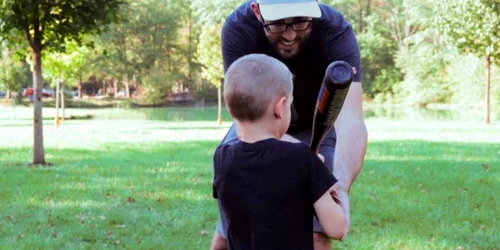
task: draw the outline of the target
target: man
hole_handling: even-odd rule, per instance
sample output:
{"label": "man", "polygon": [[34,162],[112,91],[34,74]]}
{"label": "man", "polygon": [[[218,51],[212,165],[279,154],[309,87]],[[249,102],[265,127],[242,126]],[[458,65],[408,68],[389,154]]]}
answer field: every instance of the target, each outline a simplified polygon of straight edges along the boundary
{"label": "man", "polygon": [[[222,52],[225,71],[237,59],[248,54],[261,53],[274,57],[286,64],[294,76],[293,104],[291,125],[282,140],[310,143],[312,122],[317,96],[327,67],[332,61],[343,60],[352,65],[355,77],[334,127],[326,137],[320,147],[320,153],[325,157],[325,164],[339,181],[335,184],[346,219],[346,235],[350,224],[348,194],[351,186],[362,167],[367,143],[367,133],[363,118],[360,55],[358,45],[351,26],[340,13],[328,6],[319,4],[314,0],[259,0],[247,2],[238,7],[226,20],[221,35]],[[211,249],[227,249],[227,221],[224,211],[220,210],[221,215],[212,243]],[[314,223],[314,246],[316,250],[331,249],[331,242],[315,218]],[[237,141],[237,128],[233,125],[222,142],[230,144]]]}

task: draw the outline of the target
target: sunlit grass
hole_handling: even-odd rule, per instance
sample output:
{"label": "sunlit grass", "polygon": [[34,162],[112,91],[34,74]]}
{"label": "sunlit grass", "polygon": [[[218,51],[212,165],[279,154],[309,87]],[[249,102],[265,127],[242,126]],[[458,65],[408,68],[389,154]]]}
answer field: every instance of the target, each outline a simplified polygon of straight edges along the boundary
{"label": "sunlit grass", "polygon": [[[65,121],[58,129],[49,121],[45,121],[44,134],[47,160],[54,166],[29,168],[27,164],[31,159],[32,128],[30,120],[0,119],[0,249],[105,249],[109,248],[146,249],[207,249],[218,217],[215,201],[211,198],[212,164],[212,153],[230,124],[227,120],[221,127],[213,121],[171,121],[127,119]],[[500,202],[497,194],[500,189],[500,126],[496,124],[487,126],[477,122],[441,121],[391,121],[376,119],[367,119],[370,140],[364,167],[351,191],[352,213],[351,233],[346,241],[334,244],[335,249],[472,249],[500,249],[499,227]]]}

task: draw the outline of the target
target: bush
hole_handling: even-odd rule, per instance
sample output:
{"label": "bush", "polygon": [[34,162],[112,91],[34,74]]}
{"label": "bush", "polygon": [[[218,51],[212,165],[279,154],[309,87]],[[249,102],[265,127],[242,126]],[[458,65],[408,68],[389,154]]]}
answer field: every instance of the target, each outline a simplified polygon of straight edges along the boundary
{"label": "bush", "polygon": [[166,97],[171,91],[172,86],[181,78],[177,75],[170,72],[165,72],[156,68],[151,70],[149,74],[142,78],[142,96],[143,100],[146,104],[155,105],[162,104],[166,102]]}

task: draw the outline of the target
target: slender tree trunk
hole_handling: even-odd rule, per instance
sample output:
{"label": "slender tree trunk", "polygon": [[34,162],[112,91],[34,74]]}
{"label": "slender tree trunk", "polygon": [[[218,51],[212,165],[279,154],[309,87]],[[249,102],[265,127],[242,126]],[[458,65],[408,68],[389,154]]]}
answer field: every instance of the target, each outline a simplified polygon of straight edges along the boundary
{"label": "slender tree trunk", "polygon": [[363,18],[363,7],[362,0],[358,0],[359,12],[359,21],[358,30],[359,28],[358,32],[361,33],[362,33],[363,29],[364,29]]}
{"label": "slender tree trunk", "polygon": [[134,72],[133,77],[132,81],[133,85],[133,86],[136,92],[138,88],[137,83],[137,76]]}
{"label": "slender tree trunk", "polygon": [[117,81],[116,79],[111,80],[113,81],[114,94],[114,98],[116,99],[118,94]]}
{"label": "slender tree trunk", "polygon": [[41,44],[34,44],[32,49],[33,77],[33,84],[34,94],[33,98],[34,114],[33,118],[34,120],[34,131],[33,154],[33,164],[40,164],[45,165],[46,163],[44,155],[43,134],[42,106],[42,88],[43,80],[42,75]]}
{"label": "slender tree trunk", "polygon": [[365,16],[369,16],[371,13],[371,0],[368,0],[367,5],[367,7]]}
{"label": "slender tree trunk", "polygon": [[60,76],[58,76],[56,80],[56,99],[55,106],[56,110],[55,125],[58,126],[59,124],[59,115],[60,97]]}
{"label": "slender tree trunk", "polygon": [[64,83],[60,83],[60,87],[61,89],[60,93],[61,97],[59,98],[61,98],[62,114],[61,120],[64,121],[65,119],[65,97],[64,92],[65,86],[64,88]]}
{"label": "slender tree trunk", "polygon": [[128,75],[126,74],[124,78],[125,92],[125,94],[126,98],[130,98],[130,89]]}
{"label": "slender tree trunk", "polygon": [[106,82],[104,78],[102,80],[103,89],[103,93],[101,93],[105,96],[107,93]]}
{"label": "slender tree trunk", "polygon": [[222,90],[222,85],[219,85],[218,88],[218,115],[217,124],[222,124],[221,110],[222,106],[222,93],[221,88]]}
{"label": "slender tree trunk", "polygon": [[80,74],[78,82],[78,97],[80,100],[83,96],[83,92],[82,87],[83,89],[82,83],[83,85],[82,81],[82,77]]}
{"label": "slender tree trunk", "polygon": [[190,7],[189,10],[189,36],[188,55],[188,78],[191,85],[192,83],[192,18],[192,11]]}
{"label": "slender tree trunk", "polygon": [[486,124],[490,124],[490,93],[491,73],[491,69],[492,57],[489,55],[487,55],[486,60],[486,74],[487,74],[486,78],[485,95],[485,115],[484,120]]}
{"label": "slender tree trunk", "polygon": [[7,99],[11,99],[12,97],[12,92],[9,90],[7,90],[6,97]]}

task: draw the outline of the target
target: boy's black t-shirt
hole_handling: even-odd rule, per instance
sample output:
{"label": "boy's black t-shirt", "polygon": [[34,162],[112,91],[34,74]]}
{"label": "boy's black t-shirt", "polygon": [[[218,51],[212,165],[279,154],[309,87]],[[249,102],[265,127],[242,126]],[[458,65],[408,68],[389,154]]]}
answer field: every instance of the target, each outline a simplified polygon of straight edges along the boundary
{"label": "boy's black t-shirt", "polygon": [[213,197],[219,199],[228,221],[228,248],[242,250],[249,249],[313,249],[313,219],[314,211],[313,204],[337,181],[315,154],[306,144],[285,142],[275,139],[267,139],[254,143],[238,142],[232,145],[221,145],[217,148],[214,158],[214,172]]}

